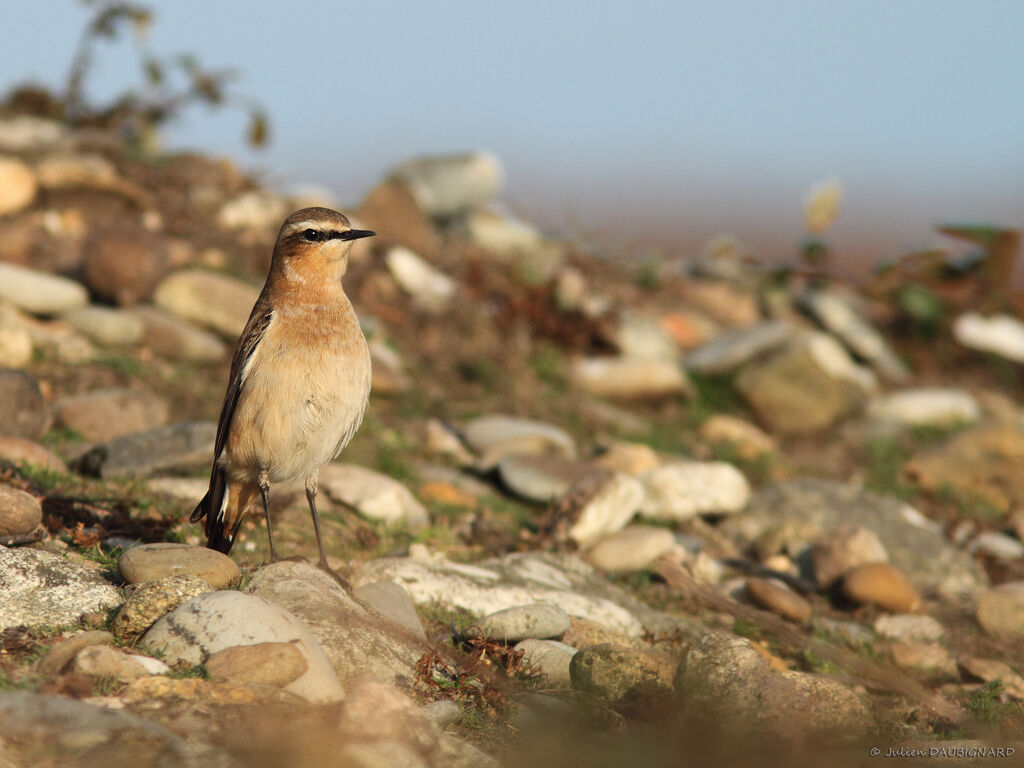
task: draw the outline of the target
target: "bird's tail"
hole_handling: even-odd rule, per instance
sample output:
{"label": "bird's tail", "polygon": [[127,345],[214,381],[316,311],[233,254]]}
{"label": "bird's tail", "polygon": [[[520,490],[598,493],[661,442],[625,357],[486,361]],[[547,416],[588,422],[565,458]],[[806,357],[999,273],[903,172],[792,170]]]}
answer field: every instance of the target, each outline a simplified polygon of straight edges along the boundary
{"label": "bird's tail", "polygon": [[250,484],[229,482],[225,472],[219,468],[213,468],[209,489],[190,516],[190,522],[196,523],[205,518],[205,531],[207,538],[206,547],[228,554],[231,549],[246,510],[255,494],[256,486]]}

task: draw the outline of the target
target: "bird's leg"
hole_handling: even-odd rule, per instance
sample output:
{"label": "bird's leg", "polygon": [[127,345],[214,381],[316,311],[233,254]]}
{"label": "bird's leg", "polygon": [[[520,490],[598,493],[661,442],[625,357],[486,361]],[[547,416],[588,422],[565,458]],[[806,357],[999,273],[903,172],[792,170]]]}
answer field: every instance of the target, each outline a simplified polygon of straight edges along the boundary
{"label": "bird's leg", "polygon": [[305,485],[305,491],[313,522],[319,553],[319,559],[318,566],[323,569],[327,570],[331,570],[328,565],[317,512],[315,500],[317,493],[317,474],[315,473],[306,478]]}
{"label": "bird's leg", "polygon": [[268,535],[271,562],[276,562],[278,558],[276,552],[273,539],[271,518],[268,493],[270,485],[268,471],[265,469],[261,469],[258,476],[258,483],[263,504]]}

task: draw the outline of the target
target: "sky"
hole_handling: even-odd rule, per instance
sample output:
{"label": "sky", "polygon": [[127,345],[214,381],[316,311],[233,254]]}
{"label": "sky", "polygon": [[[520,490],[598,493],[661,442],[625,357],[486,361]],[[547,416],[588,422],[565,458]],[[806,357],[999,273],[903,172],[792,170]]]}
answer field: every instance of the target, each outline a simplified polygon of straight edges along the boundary
{"label": "sky", "polygon": [[[801,202],[810,185],[834,174],[844,186],[844,211],[827,237],[840,261],[862,264],[942,242],[933,225],[952,220],[1022,226],[1024,215],[1024,3],[1008,0],[731,1],[520,0],[516,3],[313,0],[302,2],[151,0],[155,17],[145,42],[157,54],[193,53],[206,67],[238,70],[235,90],[262,102],[271,116],[272,144],[258,153],[245,147],[243,114],[195,108],[167,129],[166,145],[228,155],[278,186],[310,182],[333,189],[342,205],[355,203],[398,162],[417,154],[486,149],[502,158],[508,179],[503,198],[511,209],[557,232],[583,237],[619,253],[641,253],[652,245],[686,253],[716,234],[733,233],[767,259],[789,258],[803,237]],[[89,10],[73,0],[38,2],[1,4],[0,26],[6,30],[0,90],[27,80],[61,84]],[[137,52],[130,34],[122,43],[99,44],[87,88],[99,102],[141,81]]]}

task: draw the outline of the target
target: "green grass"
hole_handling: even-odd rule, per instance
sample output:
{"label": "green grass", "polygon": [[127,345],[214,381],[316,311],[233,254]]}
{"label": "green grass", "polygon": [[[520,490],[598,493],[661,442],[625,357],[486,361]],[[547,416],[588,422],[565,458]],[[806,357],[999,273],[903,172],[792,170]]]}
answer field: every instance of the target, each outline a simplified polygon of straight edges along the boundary
{"label": "green grass", "polygon": [[209,679],[209,675],[207,670],[203,664],[190,665],[186,663],[182,663],[173,667],[165,676],[176,679],[187,679],[192,678]]}
{"label": "green grass", "polygon": [[889,494],[904,500],[914,499],[919,493],[917,488],[904,482],[901,477],[901,468],[909,457],[909,453],[899,438],[881,438],[868,441],[866,448],[865,485],[870,489],[885,494]]}
{"label": "green grass", "polygon": [[1024,703],[1013,701],[1002,701],[1001,696],[1004,686],[1002,680],[991,680],[981,688],[972,693],[967,704],[967,709],[974,717],[983,722],[993,725],[1016,723],[1016,730],[1021,730],[1021,725],[1024,721]]}

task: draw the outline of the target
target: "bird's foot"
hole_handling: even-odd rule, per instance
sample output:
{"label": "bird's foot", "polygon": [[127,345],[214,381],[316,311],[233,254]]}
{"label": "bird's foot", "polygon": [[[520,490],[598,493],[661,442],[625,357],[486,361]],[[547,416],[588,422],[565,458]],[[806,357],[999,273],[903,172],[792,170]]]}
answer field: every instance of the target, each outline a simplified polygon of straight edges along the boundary
{"label": "bird's foot", "polygon": [[334,579],[346,592],[350,593],[352,592],[352,588],[348,581],[342,577],[339,573],[332,568],[330,566],[325,559],[318,561],[317,567],[322,570]]}

